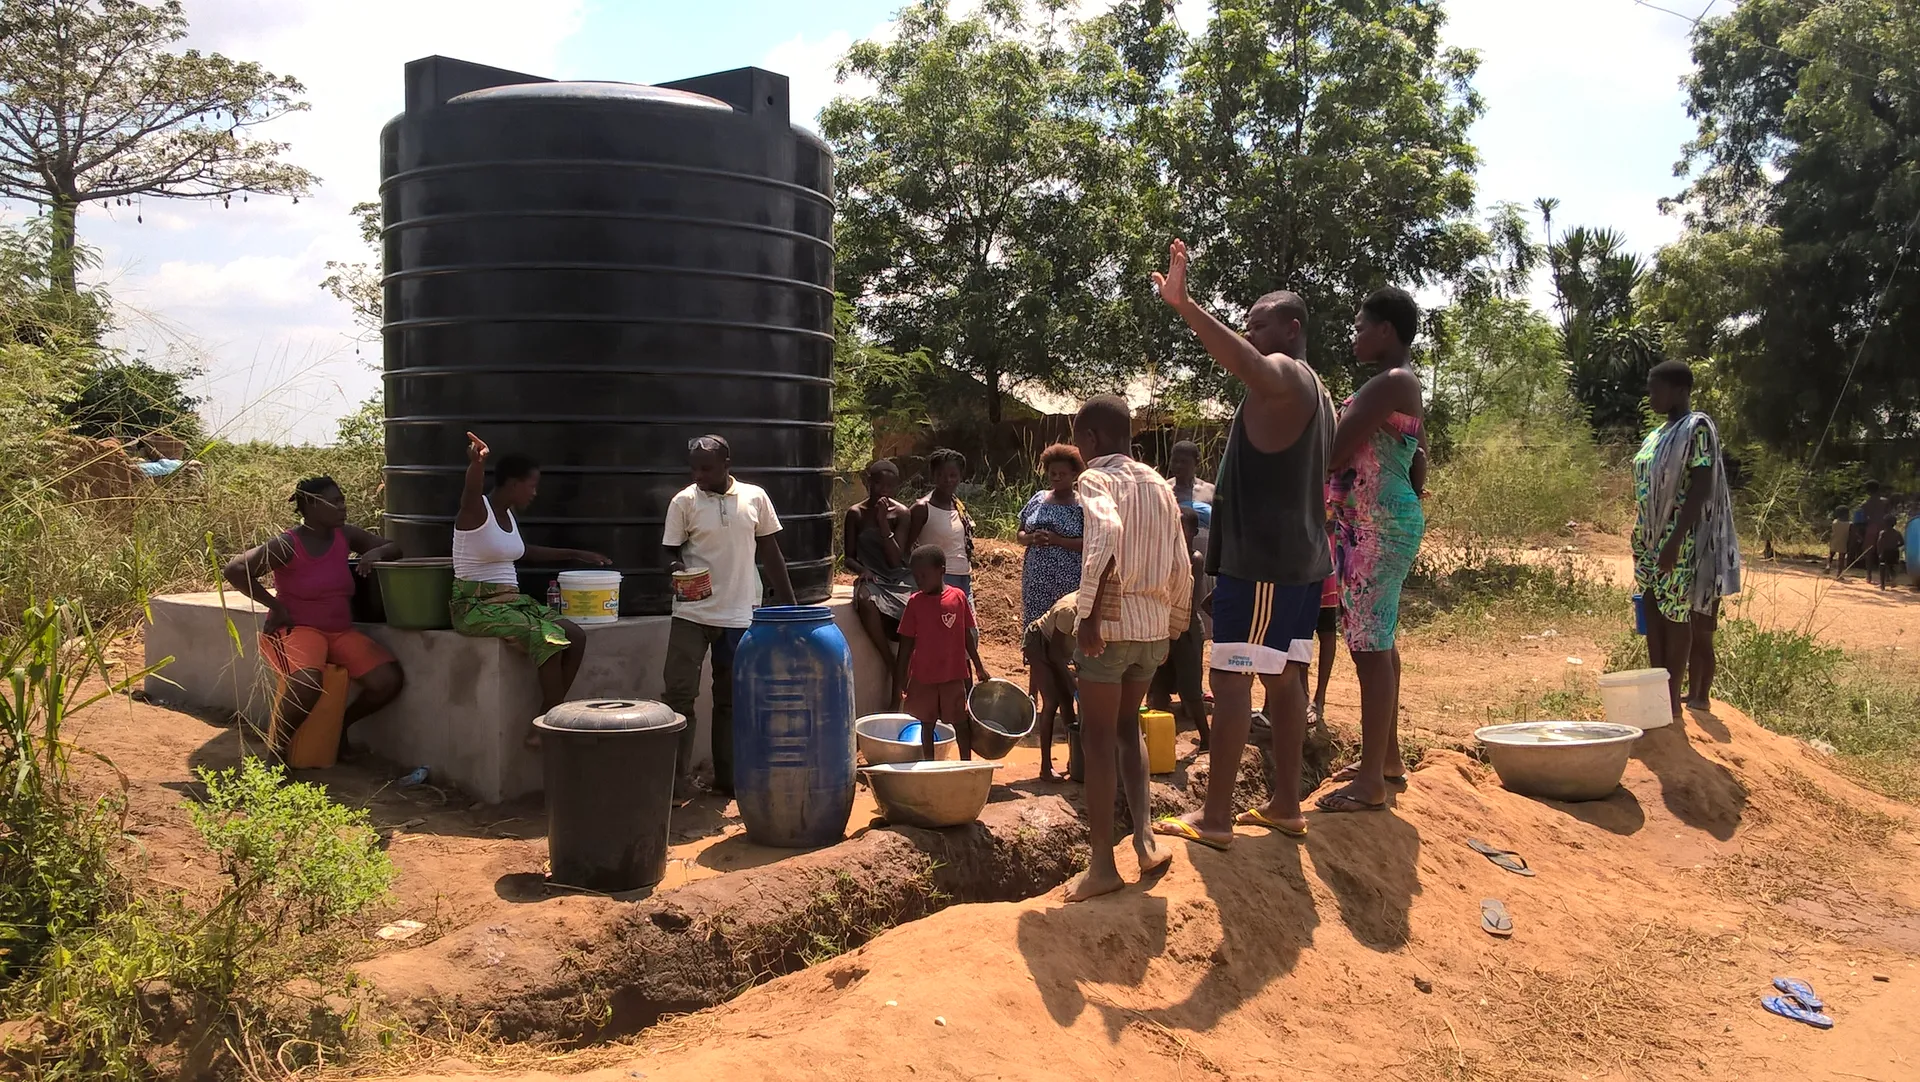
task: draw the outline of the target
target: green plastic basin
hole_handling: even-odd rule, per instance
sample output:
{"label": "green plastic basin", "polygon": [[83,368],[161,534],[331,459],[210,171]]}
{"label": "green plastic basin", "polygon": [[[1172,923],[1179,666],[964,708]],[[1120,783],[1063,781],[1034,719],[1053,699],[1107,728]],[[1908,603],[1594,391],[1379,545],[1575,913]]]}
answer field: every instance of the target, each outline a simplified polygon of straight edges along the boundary
{"label": "green plastic basin", "polygon": [[452,627],[449,607],[453,577],[452,561],[448,558],[417,558],[375,563],[387,625],[391,627],[414,630],[446,629]]}

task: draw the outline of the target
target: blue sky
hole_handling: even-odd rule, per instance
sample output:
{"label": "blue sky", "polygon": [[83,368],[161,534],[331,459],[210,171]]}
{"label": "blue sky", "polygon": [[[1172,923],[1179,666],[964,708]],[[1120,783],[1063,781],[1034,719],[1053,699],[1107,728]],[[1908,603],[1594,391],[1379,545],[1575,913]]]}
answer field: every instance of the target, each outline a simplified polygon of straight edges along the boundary
{"label": "blue sky", "polygon": [[[851,42],[883,32],[898,0],[219,0],[185,0],[194,46],[260,62],[306,82],[311,109],[265,130],[292,146],[288,156],[322,176],[322,188],[296,205],[284,199],[253,199],[231,206],[149,200],[141,207],[90,208],[81,218],[82,238],[102,254],[99,273],[121,307],[124,345],[162,363],[193,364],[205,371],[194,383],[212,425],[231,436],[326,441],[336,419],[378,388],[378,344],[357,342],[347,310],[317,288],[327,261],[365,258],[347,208],[376,194],[378,127],[402,107],[401,65],[431,52],[554,77],[657,82],[752,64],[790,76],[797,117],[811,115],[836,92],[831,68]],[[1482,202],[1558,197],[1557,225],[1611,225],[1648,254],[1680,230],[1654,204],[1679,188],[1671,169],[1692,129],[1678,82],[1689,69],[1686,21],[1624,0],[1447,0],[1449,43],[1480,50],[1486,114],[1473,131],[1483,159],[1478,181]],[[1190,31],[1203,25],[1206,0],[1183,0],[1178,17]]]}

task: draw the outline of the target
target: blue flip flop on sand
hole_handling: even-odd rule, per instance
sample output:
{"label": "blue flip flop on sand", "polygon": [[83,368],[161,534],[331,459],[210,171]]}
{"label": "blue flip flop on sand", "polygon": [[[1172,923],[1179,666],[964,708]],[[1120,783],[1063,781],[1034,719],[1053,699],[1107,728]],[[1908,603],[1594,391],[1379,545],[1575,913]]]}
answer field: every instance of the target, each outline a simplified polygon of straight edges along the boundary
{"label": "blue flip flop on sand", "polygon": [[1831,1029],[1834,1025],[1833,1019],[1823,1013],[1806,1008],[1794,999],[1786,996],[1771,996],[1763,998],[1763,1007],[1771,1013],[1821,1029]]}
{"label": "blue flip flop on sand", "polygon": [[1816,1012],[1824,1010],[1825,1003],[1812,989],[1809,984],[1796,978],[1776,977],[1772,983],[1777,990],[1795,1000],[1808,1009]]}

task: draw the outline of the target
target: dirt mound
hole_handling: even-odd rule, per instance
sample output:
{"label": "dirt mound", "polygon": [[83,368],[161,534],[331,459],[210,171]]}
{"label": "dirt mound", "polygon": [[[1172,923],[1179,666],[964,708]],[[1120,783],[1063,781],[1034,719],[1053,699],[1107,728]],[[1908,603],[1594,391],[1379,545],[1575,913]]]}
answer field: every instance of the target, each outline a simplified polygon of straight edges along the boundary
{"label": "dirt mound", "polygon": [[994,803],[969,828],[941,831],[896,827],[866,831],[843,843],[631,903],[598,896],[563,897],[494,914],[415,950],[383,955],[360,966],[360,974],[415,1024],[438,1023],[512,1040],[583,1040],[634,1032],[668,1014],[694,1011],[723,1002],[743,988],[863,943],[879,930],[921,918],[948,905],[1024,898],[1048,890],[1085,865],[1085,825],[1058,796]]}
{"label": "dirt mound", "polygon": [[[901,1078],[1624,1078],[1914,1078],[1904,1035],[1920,1002],[1920,878],[1910,809],[1887,804],[1828,771],[1817,755],[1721,706],[1718,717],[1648,734],[1614,797],[1582,806],[1535,801],[1504,791],[1488,769],[1455,752],[1432,752],[1386,814],[1314,815],[1306,842],[1249,831],[1226,854],[1185,846],[1164,878],[1096,902],[1068,907],[1054,894],[1024,902],[958,906],[888,932],[852,953],[753,990],[726,1006],[649,1030],[618,1068],[577,1078],[800,1077],[894,1082]],[[1757,1003],[1775,974],[1811,979],[1844,1029],[1826,1035],[1764,1014]],[[1522,852],[1538,875],[1515,877],[1467,848],[1470,837]],[[1494,940],[1479,930],[1480,899],[1502,898],[1516,922],[1511,940]]]}

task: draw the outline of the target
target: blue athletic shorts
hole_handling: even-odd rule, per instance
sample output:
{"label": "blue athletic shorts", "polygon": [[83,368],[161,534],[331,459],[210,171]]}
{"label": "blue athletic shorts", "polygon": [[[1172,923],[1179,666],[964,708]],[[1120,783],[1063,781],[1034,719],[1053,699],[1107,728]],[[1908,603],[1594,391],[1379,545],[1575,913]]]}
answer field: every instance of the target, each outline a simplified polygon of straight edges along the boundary
{"label": "blue athletic shorts", "polygon": [[1210,668],[1223,671],[1274,674],[1284,671],[1288,663],[1310,664],[1313,657],[1314,638],[1319,620],[1323,582],[1317,581],[1300,585],[1282,585],[1244,580],[1222,575],[1217,577],[1213,599],[1213,644]]}

